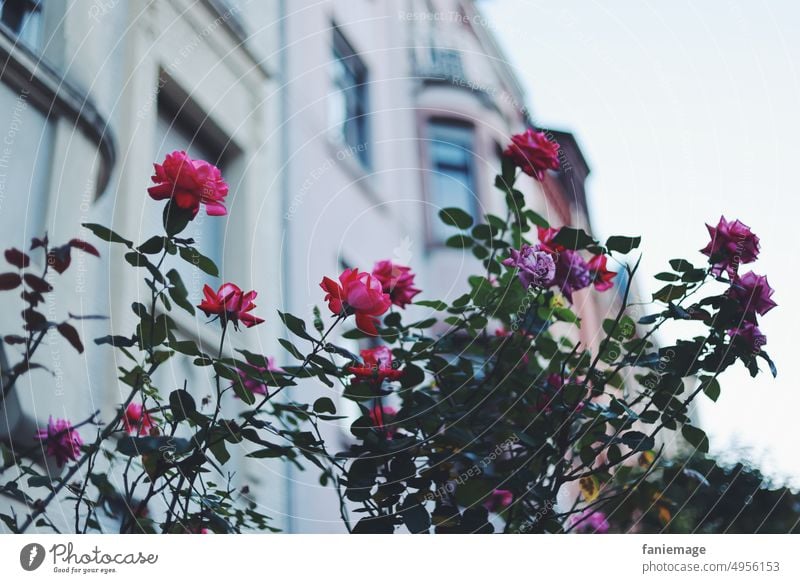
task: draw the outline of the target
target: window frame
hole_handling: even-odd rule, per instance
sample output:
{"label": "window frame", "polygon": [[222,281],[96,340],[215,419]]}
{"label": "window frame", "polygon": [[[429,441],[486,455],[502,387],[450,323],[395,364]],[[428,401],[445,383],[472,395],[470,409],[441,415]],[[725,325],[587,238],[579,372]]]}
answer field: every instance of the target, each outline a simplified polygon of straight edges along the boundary
{"label": "window frame", "polygon": [[435,130],[436,126],[465,130],[465,134],[469,138],[463,144],[449,143],[454,146],[462,149],[467,153],[465,167],[468,180],[466,190],[471,194],[468,208],[459,207],[470,215],[477,224],[480,204],[479,176],[475,161],[476,149],[478,145],[478,133],[474,123],[462,117],[433,115],[423,120],[423,153],[425,173],[424,184],[424,190],[426,197],[426,219],[428,244],[430,248],[446,248],[446,239],[458,233],[454,228],[452,234],[445,238],[438,237],[437,230],[437,222],[441,220],[438,215],[439,209],[432,208],[435,201],[434,191],[436,178],[442,173],[434,157],[435,148],[434,143],[442,141],[436,138]]}
{"label": "window frame", "polygon": [[28,4],[30,8],[26,11],[20,23],[19,30],[15,30],[1,18],[4,10],[8,2],[17,0],[0,0],[0,25],[7,34],[17,39],[27,47],[37,51],[41,49],[41,42],[44,13],[42,0],[18,0]]}
{"label": "window frame", "polygon": [[[368,144],[371,140],[369,70],[364,60],[337,25],[333,22],[332,27],[333,35],[331,47],[331,70],[330,79],[332,94],[338,94],[342,96],[343,111],[336,113],[344,119],[330,119],[331,133],[340,144],[353,150],[354,156],[364,169],[371,169],[373,161]],[[343,74],[338,69],[343,70]]]}

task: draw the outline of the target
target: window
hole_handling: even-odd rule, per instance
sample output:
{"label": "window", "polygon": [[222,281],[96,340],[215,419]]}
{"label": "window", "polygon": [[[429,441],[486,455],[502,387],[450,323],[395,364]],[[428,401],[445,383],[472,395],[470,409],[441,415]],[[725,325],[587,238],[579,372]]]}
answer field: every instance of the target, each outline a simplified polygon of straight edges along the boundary
{"label": "window", "polygon": [[473,217],[477,216],[477,203],[474,182],[473,153],[473,127],[469,124],[453,120],[432,120],[429,125],[428,147],[430,172],[429,193],[430,225],[433,244],[442,243],[455,233],[454,228],[446,225],[439,218],[439,211],[444,208],[455,207],[462,209]]}
{"label": "window", "polygon": [[370,167],[369,153],[367,148],[368,136],[368,91],[366,66],[358,55],[339,30],[334,27],[332,70],[332,91],[329,97],[330,123],[336,138],[351,149],[364,167]]}
{"label": "window", "polygon": [[32,47],[37,47],[39,44],[39,34],[42,4],[41,0],[0,0],[0,22],[23,42]]}

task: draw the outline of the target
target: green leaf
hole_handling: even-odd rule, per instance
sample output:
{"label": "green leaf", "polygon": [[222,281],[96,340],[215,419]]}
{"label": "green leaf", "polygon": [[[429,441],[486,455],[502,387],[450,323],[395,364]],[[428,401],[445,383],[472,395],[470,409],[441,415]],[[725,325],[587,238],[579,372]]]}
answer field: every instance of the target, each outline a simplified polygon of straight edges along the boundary
{"label": "green leaf", "polygon": [[278,341],[293,357],[301,361],[305,360],[305,356],[288,340],[279,337]]}
{"label": "green leaf", "polygon": [[634,451],[645,451],[653,449],[655,445],[654,439],[648,435],[637,431],[629,431],[621,437],[620,441],[629,448]]}
{"label": "green leaf", "polygon": [[371,337],[370,335],[356,328],[343,333],[342,336],[343,338],[351,340],[357,340]]}
{"label": "green leaf", "polygon": [[565,402],[570,406],[576,406],[584,397],[586,392],[586,388],[579,384],[568,384],[564,386],[562,394]]}
{"label": "green leaf", "polygon": [[681,279],[678,275],[668,272],[662,272],[655,275],[655,279],[662,281],[672,282],[677,281]]}
{"label": "green leaf", "polygon": [[689,262],[683,259],[670,259],[669,263],[673,270],[680,272],[685,272],[694,269],[694,266]]}
{"label": "green leaf", "polygon": [[150,317],[145,313],[137,327],[137,336],[143,349],[153,348],[163,343],[167,338],[172,322],[164,313],[156,317],[154,324],[151,325]]}
{"label": "green leaf", "polygon": [[125,260],[133,267],[143,267],[149,263],[148,259],[143,254],[136,252],[129,252],[124,255]]}
{"label": "green leaf", "polygon": [[686,285],[676,285],[668,284],[655,293],[653,295],[653,299],[667,303],[682,297],[686,293],[687,287]]}
{"label": "green leaf", "polygon": [[195,249],[191,247],[179,247],[179,253],[182,259],[209,275],[213,277],[219,277],[218,269],[212,260],[205,256]]}
{"label": "green leaf", "polygon": [[634,321],[628,315],[623,315],[617,323],[615,319],[605,319],[602,324],[602,327],[605,333],[609,336],[613,336],[614,339],[619,340],[628,339],[633,337],[636,330]]}
{"label": "green leaf", "polygon": [[583,230],[565,226],[561,228],[552,241],[556,244],[561,245],[569,249],[576,250],[584,249],[591,245],[595,245],[598,243]]}
{"label": "green leaf", "polygon": [[439,214],[440,218],[445,224],[457,227],[463,230],[469,228],[473,223],[473,219],[471,215],[459,208],[451,207],[440,210]]}
{"label": "green leaf", "polygon": [[491,227],[487,224],[477,224],[472,230],[472,236],[477,239],[485,240],[489,240],[493,238],[493,233]]}
{"label": "green leaf", "polygon": [[486,259],[489,255],[489,250],[485,247],[481,245],[475,245],[472,250],[474,256],[478,259]]}
{"label": "green leaf", "polygon": [[394,525],[390,517],[386,516],[364,517],[353,527],[353,534],[392,534],[394,531]]}
{"label": "green leaf", "polygon": [[4,514],[0,514],[0,519],[5,523],[7,527],[12,533],[15,533],[19,530],[14,517]]}
{"label": "green leaf", "polygon": [[238,377],[232,380],[232,387],[235,393],[245,404],[250,405],[255,404],[256,400],[256,396],[249,390],[245,387],[243,383],[241,378],[237,376]]}
{"label": "green leaf", "polygon": [[201,356],[199,349],[194,341],[190,340],[186,340],[184,341],[173,341],[169,342],[169,348],[178,352],[185,355],[192,356]]}
{"label": "green leaf", "polygon": [[154,236],[149,239],[137,247],[138,251],[145,254],[156,254],[162,251],[164,247],[164,243],[165,239],[163,236]]}
{"label": "green leaf", "polygon": [[445,242],[445,246],[449,247],[461,249],[468,247],[474,244],[474,240],[470,237],[466,235],[461,234],[457,234],[448,238]]}
{"label": "green leaf", "polygon": [[700,380],[703,386],[703,391],[712,401],[716,402],[719,397],[721,392],[721,388],[719,383],[717,379],[713,377],[701,377]]}
{"label": "green leaf", "polygon": [[509,157],[503,156],[501,160],[501,174],[497,176],[496,182],[500,183],[498,187],[502,190],[509,190],[515,182],[516,176],[516,166],[513,160]]}
{"label": "green leaf", "polygon": [[681,278],[682,281],[686,283],[696,283],[704,280],[707,274],[705,269],[696,268],[684,272]]}
{"label": "green leaf", "polygon": [[280,446],[276,445],[269,447],[249,453],[246,457],[256,458],[257,459],[270,458],[274,458],[279,457],[286,454],[289,450]]}
{"label": "green leaf", "polygon": [[690,425],[683,425],[681,432],[686,441],[693,446],[699,451],[706,454],[709,450],[709,444],[707,436],[703,430]]}
{"label": "green leaf", "polygon": [[280,318],[291,332],[297,336],[304,339],[313,341],[313,339],[306,330],[305,322],[301,319],[291,314],[278,311]]}
{"label": "green leaf", "polygon": [[639,247],[641,241],[641,237],[610,236],[606,242],[606,246],[609,251],[614,251],[623,254],[627,254],[632,250]]}
{"label": "green leaf", "polygon": [[171,285],[171,286],[168,290],[169,295],[175,303],[177,305],[194,316],[195,312],[194,306],[188,301],[188,293],[183,282],[181,277],[176,269],[170,269],[166,275]]}
{"label": "green leaf", "polygon": [[194,215],[191,210],[183,209],[169,202],[165,205],[162,217],[162,223],[168,236],[172,237],[183,231],[194,217]]}
{"label": "green leaf", "polygon": [[133,245],[132,241],[127,240],[108,228],[98,224],[88,223],[83,223],[82,226],[88,229],[96,236],[102,240],[115,243],[122,243],[129,247]]}
{"label": "green leaf", "polygon": [[313,308],[313,324],[316,331],[321,334],[324,330],[324,324],[322,320],[320,311],[319,307],[315,305]]}
{"label": "green leaf", "polygon": [[66,322],[62,322],[56,326],[58,331],[73,347],[79,354],[84,352],[84,347],[77,330],[70,324]]}
{"label": "green leaf", "polygon": [[410,388],[421,384],[425,379],[425,374],[421,367],[412,364],[408,364],[403,369],[403,374],[400,378],[400,383],[403,388]]}
{"label": "green leaf", "polygon": [[330,398],[326,397],[321,397],[314,402],[313,409],[316,413],[323,413],[336,414],[336,408],[334,402]]}
{"label": "green leaf", "polygon": [[436,300],[425,300],[421,301],[414,302],[414,305],[424,306],[425,307],[429,307],[437,311],[442,311],[447,309],[448,305],[444,302]]}
{"label": "green leaf", "polygon": [[431,518],[423,503],[418,500],[416,496],[408,494],[399,507],[401,516],[405,525],[411,533],[417,534],[428,533],[431,525]]}
{"label": "green leaf", "polygon": [[215,439],[210,443],[209,449],[220,464],[224,464],[228,462],[231,456],[227,449],[225,440],[219,439]]}
{"label": "green leaf", "polygon": [[37,476],[30,476],[27,482],[28,486],[32,488],[41,487],[45,487],[49,489],[53,489],[53,484],[51,478],[47,476],[35,475]]}
{"label": "green leaf", "polygon": [[181,389],[173,390],[169,397],[170,408],[175,421],[182,421],[192,416],[197,411],[195,402],[192,396],[185,390]]}
{"label": "green leaf", "polygon": [[549,228],[550,224],[546,219],[531,209],[526,209],[523,214],[526,218],[534,224],[539,227],[545,228]]}

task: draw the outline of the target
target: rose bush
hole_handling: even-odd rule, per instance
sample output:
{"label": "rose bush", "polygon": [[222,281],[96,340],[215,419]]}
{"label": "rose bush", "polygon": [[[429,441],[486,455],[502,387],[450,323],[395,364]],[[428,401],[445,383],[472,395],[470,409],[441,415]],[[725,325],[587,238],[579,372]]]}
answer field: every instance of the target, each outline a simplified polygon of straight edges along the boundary
{"label": "rose bush", "polygon": [[[543,181],[558,165],[558,147],[539,132],[531,130],[512,138],[495,184],[508,209],[505,217],[488,214],[478,223],[461,209],[442,209],[441,220],[461,231],[446,242],[475,256],[481,269],[466,281],[463,295],[447,303],[416,289],[413,268],[378,259],[370,273],[352,267],[319,283],[331,315],[315,310],[312,324],[281,311],[280,343],[295,363],[279,367],[273,357],[227,347],[225,337],[263,323],[250,293],[229,282],[216,291],[206,284],[200,309],[219,330],[219,349],[213,354],[175,324],[173,311],[196,315],[178,270],[162,268],[168,256],[179,258],[216,277],[218,268],[181,234],[203,204],[209,215],[223,215],[227,187],[218,168],[175,151],[157,168],[150,197],[166,201],[162,231],[139,244],[97,224],[84,225],[100,239],[122,248],[126,262],[142,274],[150,300],[131,304],[136,330],[94,340],[119,352],[120,381],[130,389],[112,419],[101,420],[98,413],[77,424],[58,418],[36,433],[36,451],[3,450],[2,492],[27,505],[27,515],[0,514],[10,530],[23,533],[33,525],[56,528],[47,513],[55,501],[74,505],[75,532],[101,531],[104,517],[116,519],[120,532],[234,532],[272,529],[270,522],[225,471],[231,448],[247,442],[253,458],[275,458],[317,469],[339,496],[338,508],[347,531],[359,533],[422,532],[605,532],[611,515],[621,524],[627,499],[653,486],[652,476],[665,464],[659,439],[668,431],[679,432],[698,452],[708,451],[708,438],[690,419],[691,404],[702,392],[713,401],[720,395],[719,375],[740,360],[754,377],[763,361],[775,375],[758,319],[776,306],[767,278],[750,272],[739,277],[737,265],[757,260],[760,240],[742,223],[720,220],[704,250],[705,266],[676,258],[656,278],[665,284],[646,307],[629,302],[639,261],[630,258],[641,238],[615,235],[602,242],[579,228],[553,226],[527,206],[515,184],[521,172]],[[43,337],[54,329],[82,352],[82,341],[70,322],[49,322],[36,308],[53,289],[44,278],[28,273],[29,256],[11,248],[5,258],[17,271],[0,274],[0,289],[20,290],[29,307],[22,313],[24,335],[5,335],[5,344],[20,347],[20,362],[3,372],[3,397],[35,363],[34,356]],[[571,302],[580,289],[584,294],[609,293],[613,316],[603,321],[601,339],[591,348],[576,340],[582,318]],[[182,359],[211,381],[215,394],[198,404],[189,389],[157,386],[154,374],[166,361]],[[286,390],[308,382],[340,387],[342,397],[355,402],[359,416],[347,420],[328,396],[306,403],[303,390]],[[33,241],[60,273],[68,267],[71,249],[98,255],[96,248],[78,239],[51,250],[46,239]],[[330,451],[319,427],[325,422],[347,423],[353,439],[345,451]],[[655,344],[655,333],[671,326],[682,339],[666,345]],[[42,474],[40,461],[50,455],[63,473]],[[337,338],[364,342],[360,355],[352,354]],[[407,309],[412,303],[429,313],[424,319],[409,318]],[[109,471],[121,472],[123,489],[118,491],[108,478]],[[226,415],[229,400],[239,412]],[[687,322],[692,335],[679,334]]]}

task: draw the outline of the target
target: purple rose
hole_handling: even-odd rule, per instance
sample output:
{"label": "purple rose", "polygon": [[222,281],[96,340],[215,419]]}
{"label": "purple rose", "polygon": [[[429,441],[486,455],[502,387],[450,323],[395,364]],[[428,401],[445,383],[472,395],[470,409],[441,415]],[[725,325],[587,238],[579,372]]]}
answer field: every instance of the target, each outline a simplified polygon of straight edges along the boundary
{"label": "purple rose", "polygon": [[54,419],[50,416],[47,427],[39,429],[35,435],[35,439],[43,443],[46,447],[47,455],[54,457],[58,467],[63,467],[69,460],[77,460],[80,454],[80,449],[83,444],[81,437],[68,420],[60,419]]}
{"label": "purple rose", "polygon": [[734,343],[738,343],[748,349],[749,353],[755,353],[760,352],[762,346],[767,343],[767,338],[753,322],[748,321],[744,321],[739,327],[728,330],[728,333]]}
{"label": "purple rose", "polygon": [[520,250],[511,249],[511,256],[502,262],[506,267],[516,267],[519,271],[518,276],[522,284],[526,289],[531,286],[540,287],[544,287],[550,284],[555,276],[556,268],[555,263],[551,255],[545,251],[541,251],[532,246],[527,244],[523,244]]}
{"label": "purple rose", "polygon": [[567,249],[559,252],[556,261],[556,272],[554,282],[559,287],[566,298],[571,302],[573,292],[580,290],[589,286],[592,280],[590,268],[586,262],[577,251]]}
{"label": "purple rose", "polygon": [[751,271],[744,275],[735,279],[731,285],[728,295],[738,301],[746,315],[765,314],[777,305],[771,298],[775,291],[768,285],[767,277],[758,275]]}
{"label": "purple rose", "polygon": [[759,238],[751,231],[749,227],[738,220],[728,222],[722,215],[716,227],[706,225],[712,240],[700,251],[708,256],[712,267],[711,271],[713,275],[720,276],[724,270],[731,279],[735,278],[739,264],[751,263],[757,258],[759,251]]}

